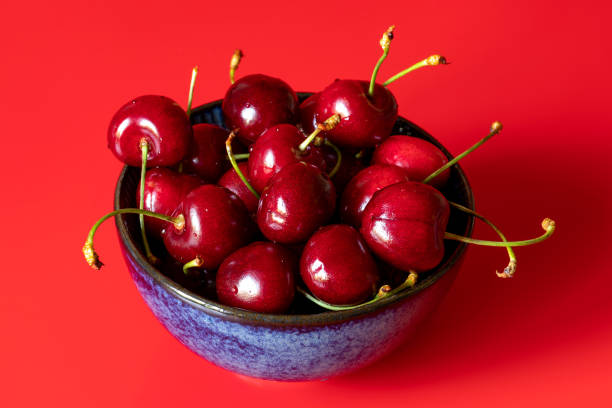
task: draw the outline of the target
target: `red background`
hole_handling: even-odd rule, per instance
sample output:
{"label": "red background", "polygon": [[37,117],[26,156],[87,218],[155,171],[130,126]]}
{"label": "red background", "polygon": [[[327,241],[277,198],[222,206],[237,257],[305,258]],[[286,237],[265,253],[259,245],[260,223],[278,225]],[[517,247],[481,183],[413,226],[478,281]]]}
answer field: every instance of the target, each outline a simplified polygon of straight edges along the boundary
{"label": "red background", "polygon": [[[611,193],[607,160],[610,147],[610,7],[603,1],[375,1],[340,4],[328,1],[290,2],[154,2],[150,1],[13,2],[0,6],[2,157],[0,161],[2,208],[0,311],[0,406],[159,406],[192,404],[211,406],[331,406],[373,407],[393,402],[421,406],[612,406],[612,307],[610,263]],[[139,296],[120,256],[113,224],[102,227],[95,243],[107,266],[100,273],[88,269],[79,252],[91,223],[111,209],[114,184],[122,165],[106,150],[105,131],[113,112],[132,97],[148,93],[165,94],[185,105],[191,67],[200,65],[195,104],[221,98],[229,84],[227,68],[232,49],[240,46],[246,54],[237,76],[260,72],[283,78],[297,90],[320,90],[336,77],[368,79],[379,53],[378,38],[390,24],[398,25],[390,56],[381,69],[381,80],[434,52],[445,55],[453,64],[420,70],[390,86],[398,101],[401,114],[425,128],[456,154],[486,134],[491,121],[502,120],[506,130],[462,163],[475,190],[477,209],[495,221],[511,240],[540,235],[540,221],[547,216],[556,220],[559,228],[552,239],[536,246],[516,249],[520,265],[514,280],[500,280],[493,273],[507,262],[503,249],[472,248],[451,292],[416,337],[397,352],[365,370],[323,382],[285,384],[246,379],[207,363],[182,346],[158,323]],[[475,235],[493,239],[488,230],[478,223]]]}

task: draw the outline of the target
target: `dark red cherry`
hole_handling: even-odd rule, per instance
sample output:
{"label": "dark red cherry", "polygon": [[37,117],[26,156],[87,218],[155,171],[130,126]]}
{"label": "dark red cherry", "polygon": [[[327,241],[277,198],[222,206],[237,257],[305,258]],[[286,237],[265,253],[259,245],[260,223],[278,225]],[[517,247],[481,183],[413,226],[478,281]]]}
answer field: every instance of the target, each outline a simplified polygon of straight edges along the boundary
{"label": "dark red cherry", "polygon": [[[387,139],[380,145],[374,151],[371,162],[373,164],[385,164],[394,165],[405,169],[411,180],[416,181],[422,181],[428,176],[448,162],[446,155],[434,145],[427,141],[416,137],[404,135],[393,135]],[[446,170],[430,181],[429,184],[437,188],[442,188],[446,183],[450,174],[450,170]]]}
{"label": "dark red cherry", "polygon": [[[189,192],[202,184],[202,182],[198,177],[191,175],[181,174],[167,168],[161,167],[148,170],[145,177],[144,204],[144,209],[156,213],[171,216],[179,204]],[[169,224],[167,222],[151,217],[144,217],[147,233],[161,238],[162,232]],[[140,202],[140,186],[138,186],[136,197],[138,205]]]}
{"label": "dark red cherry", "polygon": [[324,227],[313,234],[304,248],[300,262],[300,273],[305,284],[316,297],[328,303],[335,304],[354,304],[363,302],[376,293],[378,281],[380,277],[374,260],[359,232],[351,226],[337,224]]}
{"label": "dark red cherry", "polygon": [[363,212],[360,231],[370,249],[378,256],[393,266],[403,271],[409,271],[422,272],[433,268],[439,264],[444,254],[444,235],[449,218],[450,208],[448,202],[440,192],[431,186],[420,182],[404,181],[389,186],[375,193]]}
{"label": "dark red cherry", "polygon": [[[357,152],[352,149],[342,149],[342,157],[340,166],[335,175],[331,178],[336,190],[338,196],[340,196],[347,185],[354,176],[366,167],[364,160],[355,156]],[[323,145],[321,148],[327,165],[325,171],[328,175],[332,171],[336,164],[337,160],[337,154],[334,149],[327,145]]]}
{"label": "dark red cherry", "polygon": [[147,141],[149,148],[147,163],[148,167],[163,166],[172,166],[182,160],[186,153],[192,137],[192,128],[185,111],[173,100],[164,96],[146,95],[137,98],[122,106],[112,118],[107,134],[108,146],[118,159],[131,166],[141,166],[142,158],[140,143],[143,138]]}
{"label": "dark red cherry", "polygon": [[[342,117],[340,123],[333,129],[323,135],[338,146],[360,148],[373,147],[380,143],[390,135],[398,114],[398,108],[396,100],[390,91],[381,85],[375,84],[372,98],[368,94],[369,82],[358,80],[337,80],[318,94],[304,101],[302,108],[306,111],[301,117],[303,127],[307,132],[313,124],[322,122],[334,114],[338,114]],[[314,116],[307,115],[308,112],[314,112]]]}
{"label": "dark red cherry", "polygon": [[257,213],[257,223],[264,236],[272,241],[288,244],[304,242],[310,237],[315,230],[329,220],[334,211],[336,197],[334,187],[329,178],[316,167],[306,163],[300,162],[290,164],[284,167],[270,180],[261,197]]}
{"label": "dark red cherry", "polygon": [[184,226],[179,229],[173,226],[167,227],[163,235],[164,243],[170,255],[183,264],[193,260],[198,256],[203,260],[202,268],[216,269],[226,257],[234,251],[250,242],[254,234],[254,225],[242,201],[234,194],[223,187],[212,185],[204,185],[191,191],[178,206],[173,214],[174,218],[182,214],[185,219]]}
{"label": "dark red cherry", "polygon": [[[242,201],[250,214],[255,214],[257,210],[259,199],[249,190],[233,168],[231,168],[220,178],[217,184],[228,189],[239,197]],[[248,162],[241,162],[237,164],[242,173],[248,178]]]}
{"label": "dark red cherry", "polygon": [[361,225],[361,218],[365,208],[374,194],[378,191],[390,185],[403,181],[409,181],[409,178],[404,170],[395,166],[378,164],[367,167],[359,172],[348,184],[344,190],[340,200],[339,209],[341,219],[343,223],[349,224],[359,228]]}
{"label": "dark red cherry", "polygon": [[210,183],[214,183],[220,178],[223,173],[231,167],[226,152],[225,142],[228,136],[227,131],[215,125],[202,123],[193,126],[193,141],[189,152],[183,161],[184,171],[196,174],[204,180]]}
{"label": "dark red cherry", "polygon": [[261,192],[275,174],[288,164],[303,161],[312,164],[321,169],[325,169],[326,165],[323,155],[320,149],[311,145],[307,147],[305,151],[300,151],[299,147],[300,143],[304,141],[305,137],[303,133],[295,126],[288,124],[281,124],[272,127],[265,131],[255,142],[251,147],[248,163],[248,169],[249,179],[256,191]]}
{"label": "dark red cherry", "polygon": [[227,127],[231,129],[239,129],[238,135],[241,139],[253,142],[267,129],[272,126],[283,123],[297,123],[298,102],[296,94],[288,84],[279,79],[260,74],[246,76],[239,79],[229,88],[223,101],[222,107]]}
{"label": "dark red cherry", "polygon": [[263,313],[281,313],[286,312],[293,300],[295,292],[295,280],[294,276],[297,272],[297,259],[292,252],[278,244],[267,242],[254,242],[245,247],[239,249],[223,261],[217,273],[216,283],[217,295],[220,302],[227,305]]}

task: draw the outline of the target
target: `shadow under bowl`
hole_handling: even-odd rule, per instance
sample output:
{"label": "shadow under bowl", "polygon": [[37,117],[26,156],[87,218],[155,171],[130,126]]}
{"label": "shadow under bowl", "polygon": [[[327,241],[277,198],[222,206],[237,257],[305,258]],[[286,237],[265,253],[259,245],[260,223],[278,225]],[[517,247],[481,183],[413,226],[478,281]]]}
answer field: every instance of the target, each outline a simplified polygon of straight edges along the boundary
{"label": "shadow under bowl", "polygon": [[[269,380],[298,381],[325,379],[355,370],[372,363],[393,350],[408,338],[439,303],[450,287],[464,258],[467,245],[453,241],[446,241],[445,255],[440,265],[422,276],[416,286],[372,304],[346,311],[320,311],[316,313],[275,315],[257,313],[223,305],[200,295],[171,279],[167,272],[150,264],[143,254],[137,216],[122,215],[115,217],[122,252],[132,278],[144,300],[158,319],[172,335],[194,352],[214,364],[240,374]],[[134,207],[140,172],[137,168],[125,167],[118,180],[115,195],[115,208]],[[443,192],[448,199],[473,209],[472,192],[461,167],[454,165],[447,187]],[[212,123],[224,127],[220,100],[195,108],[192,113],[192,123]],[[393,133],[411,135],[430,141],[451,158],[447,150],[427,133],[401,116],[397,121]],[[453,210],[447,231],[471,237],[474,218]],[[308,94],[301,93],[299,98],[304,99]]]}

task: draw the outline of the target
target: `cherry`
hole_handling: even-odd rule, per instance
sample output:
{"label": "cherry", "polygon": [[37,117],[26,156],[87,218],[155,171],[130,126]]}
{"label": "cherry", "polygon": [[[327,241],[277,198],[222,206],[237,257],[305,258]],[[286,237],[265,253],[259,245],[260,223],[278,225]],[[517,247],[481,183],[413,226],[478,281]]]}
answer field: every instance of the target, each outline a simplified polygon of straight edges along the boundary
{"label": "cherry", "polygon": [[257,223],[261,231],[269,240],[286,244],[292,244],[306,241],[318,227],[322,226],[333,214],[336,198],[334,186],[327,176],[314,166],[303,162],[299,162],[286,165],[270,180],[261,197],[257,213]]}
{"label": "cherry", "polygon": [[[445,154],[433,144],[427,141],[416,137],[403,135],[392,135],[374,150],[371,162],[373,164],[386,164],[400,167],[405,170],[410,179],[414,181],[422,181],[432,173],[446,164],[448,160]],[[438,175],[430,184],[439,189],[444,187],[450,175],[450,170],[447,169]]]}
{"label": "cherry", "polygon": [[403,181],[409,181],[410,179],[404,169],[395,166],[382,164],[376,164],[365,168],[358,173],[348,184],[344,190],[340,200],[339,209],[341,219],[343,223],[349,224],[359,228],[361,225],[361,218],[365,208],[374,194],[378,191],[390,185]]}
{"label": "cherry", "polygon": [[380,278],[375,262],[359,232],[351,226],[336,224],[325,226],[314,233],[307,243],[303,251],[300,262],[300,273],[305,284],[316,297],[331,304],[350,304],[361,303],[376,293],[378,282]]}
{"label": "cherry", "polygon": [[193,141],[189,152],[186,158],[182,161],[184,171],[194,173],[209,183],[215,183],[230,166],[229,160],[226,155],[225,142],[228,135],[227,131],[215,125],[204,123],[193,125]]}
{"label": "cherry", "polygon": [[113,117],[108,130],[108,146],[118,159],[131,166],[141,166],[142,160],[141,142],[144,140],[148,146],[147,164],[152,167],[157,166],[171,166],[176,164],[185,157],[192,135],[192,127],[184,110],[173,100],[164,96],[146,95],[134,99],[121,107]]}
{"label": "cherry", "polygon": [[449,220],[450,208],[448,202],[440,192],[434,188],[420,182],[404,181],[386,187],[375,193],[363,212],[362,223],[360,231],[366,242],[372,251],[386,262],[403,271],[422,272],[433,268],[439,264],[444,254],[444,244],[445,230]]}
{"label": "cherry", "polygon": [[[231,167],[218,181],[218,185],[226,188],[238,196],[242,201],[250,214],[255,214],[257,210],[259,200],[248,188],[240,178],[235,170]],[[243,174],[248,172],[248,162],[242,162],[237,164]]]}
{"label": "cherry", "polygon": [[184,217],[184,225],[180,227],[166,228],[163,238],[166,247],[171,256],[183,264],[200,257],[202,267],[213,269],[218,267],[225,257],[237,249],[247,244],[254,234],[253,224],[244,205],[239,197],[223,187],[211,185],[204,185],[191,191],[178,206],[173,214],[175,218],[180,216]]}
{"label": "cherry", "polygon": [[291,251],[278,244],[267,242],[254,242],[245,247],[238,249],[223,261],[217,273],[216,282],[217,295],[220,302],[227,305],[264,313],[281,313],[286,312],[293,300],[295,292],[295,280],[294,276],[297,271],[297,259]]}
{"label": "cherry", "polygon": [[[202,184],[201,180],[195,176],[177,173],[167,168],[160,167],[151,169],[146,173],[144,195],[144,203],[143,208],[149,211],[170,216],[174,211],[178,205],[189,192]],[[146,217],[145,222],[147,230],[155,236],[161,238],[163,229],[167,227],[168,223],[156,218]],[[140,195],[137,193],[137,201],[140,205]]]}
{"label": "cherry", "polygon": [[296,123],[297,119],[298,105],[297,95],[288,84],[279,79],[260,74],[242,77],[230,86],[224,98],[222,107],[228,129],[240,129],[239,138],[251,142],[255,141],[265,130],[272,126],[283,123]]}

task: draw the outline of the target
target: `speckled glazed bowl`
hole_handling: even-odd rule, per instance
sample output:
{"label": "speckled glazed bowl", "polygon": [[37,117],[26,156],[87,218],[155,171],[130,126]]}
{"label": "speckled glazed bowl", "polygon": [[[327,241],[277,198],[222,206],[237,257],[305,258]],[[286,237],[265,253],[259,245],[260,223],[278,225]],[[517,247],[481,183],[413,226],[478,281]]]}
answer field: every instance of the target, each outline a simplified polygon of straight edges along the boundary
{"label": "speckled glazed bowl", "polygon": [[[167,274],[148,263],[142,252],[139,237],[137,216],[116,216],[116,222],[122,251],[130,273],[143,298],[155,315],[173,336],[197,354],[216,365],[244,375],[272,380],[299,381],[322,379],[343,374],[370,364],[399,346],[418,326],[442,299],[453,282],[466,251],[466,245],[446,240],[446,253],[440,266],[424,276],[415,287],[370,305],[347,311],[325,311],[309,314],[266,315],[226,306],[198,295],[169,278]],[[134,206],[140,169],[125,167],[118,180],[115,197],[115,208]],[[454,166],[448,187],[444,192],[449,199],[473,209],[472,193],[464,174],[458,166]],[[194,109],[191,121],[224,125],[221,110],[221,100]],[[424,131],[403,118],[399,118],[393,134],[409,134],[431,141],[451,157],[441,145]],[[453,210],[448,231],[470,236],[473,228],[473,219]]]}

